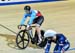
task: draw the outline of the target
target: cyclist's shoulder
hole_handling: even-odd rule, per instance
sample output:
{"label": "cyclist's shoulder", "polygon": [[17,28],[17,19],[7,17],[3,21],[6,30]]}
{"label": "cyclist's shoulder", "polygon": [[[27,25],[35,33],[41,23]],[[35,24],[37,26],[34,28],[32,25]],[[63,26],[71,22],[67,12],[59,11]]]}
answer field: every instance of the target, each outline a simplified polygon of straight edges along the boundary
{"label": "cyclist's shoulder", "polygon": [[63,41],[67,38],[63,35],[65,34],[57,34],[58,39],[59,41]]}
{"label": "cyclist's shoulder", "polygon": [[32,9],[31,12],[34,13],[38,13],[38,10],[36,10]]}
{"label": "cyclist's shoulder", "polygon": [[61,37],[59,38],[64,37],[65,37],[64,34],[60,33],[56,34],[56,36]]}

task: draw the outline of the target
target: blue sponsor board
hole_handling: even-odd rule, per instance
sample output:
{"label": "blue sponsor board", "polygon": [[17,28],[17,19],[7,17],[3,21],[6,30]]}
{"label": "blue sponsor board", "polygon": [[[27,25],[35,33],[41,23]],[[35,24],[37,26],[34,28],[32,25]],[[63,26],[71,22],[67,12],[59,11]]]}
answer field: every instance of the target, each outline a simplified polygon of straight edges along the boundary
{"label": "blue sponsor board", "polygon": [[5,2],[5,0],[3,0],[2,3],[0,1],[0,6],[9,5],[20,4],[24,4],[33,3],[44,2],[48,2],[57,1],[61,1],[59,0],[36,0],[32,1],[34,0],[30,1],[32,0],[26,1],[22,1],[18,2],[20,1],[14,2],[15,1],[9,2],[10,1]]}

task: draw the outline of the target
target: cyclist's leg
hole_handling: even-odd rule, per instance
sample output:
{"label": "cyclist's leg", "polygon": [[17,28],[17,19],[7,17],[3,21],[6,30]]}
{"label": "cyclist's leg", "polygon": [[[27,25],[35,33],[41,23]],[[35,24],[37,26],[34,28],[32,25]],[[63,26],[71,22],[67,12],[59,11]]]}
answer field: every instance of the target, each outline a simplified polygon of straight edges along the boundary
{"label": "cyclist's leg", "polygon": [[54,52],[52,53],[61,53],[62,49],[62,46],[60,46],[57,44],[54,49]]}
{"label": "cyclist's leg", "polygon": [[35,25],[36,23],[36,30],[39,38],[39,42],[41,42],[42,41],[41,36],[41,31],[40,27],[42,24],[44,20],[44,17],[42,16],[38,17],[34,20],[36,20]]}
{"label": "cyclist's leg", "polygon": [[37,26],[36,29],[38,35],[39,41],[38,39],[38,44],[40,44],[42,40],[41,37],[41,30],[39,26]]}
{"label": "cyclist's leg", "polygon": [[62,46],[56,45],[55,50],[54,48],[54,53],[61,53],[62,52],[63,53],[69,49],[70,45],[69,42],[68,44],[64,44],[64,46]]}
{"label": "cyclist's leg", "polygon": [[42,16],[38,17],[37,24],[36,23],[36,28],[38,35],[39,39],[39,43],[37,44],[40,44],[42,40],[41,38],[42,34],[41,36],[41,31],[40,27],[42,24],[44,20],[44,18],[45,17]]}
{"label": "cyclist's leg", "polygon": [[56,52],[58,49],[58,45],[56,45],[54,49],[53,53],[57,53]]}
{"label": "cyclist's leg", "polygon": [[68,43],[64,45],[62,49],[64,52],[63,53],[69,49],[70,47],[70,43]]}

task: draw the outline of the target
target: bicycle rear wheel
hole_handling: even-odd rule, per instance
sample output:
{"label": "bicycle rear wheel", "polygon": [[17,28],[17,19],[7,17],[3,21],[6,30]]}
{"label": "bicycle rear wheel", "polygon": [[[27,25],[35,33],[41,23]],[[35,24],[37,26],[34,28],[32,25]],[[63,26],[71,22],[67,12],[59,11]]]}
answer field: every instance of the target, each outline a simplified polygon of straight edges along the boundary
{"label": "bicycle rear wheel", "polygon": [[24,49],[28,46],[29,42],[29,36],[26,32],[25,30],[23,30],[19,31],[19,33],[17,35],[16,39],[16,43],[18,47],[18,48],[23,49]]}

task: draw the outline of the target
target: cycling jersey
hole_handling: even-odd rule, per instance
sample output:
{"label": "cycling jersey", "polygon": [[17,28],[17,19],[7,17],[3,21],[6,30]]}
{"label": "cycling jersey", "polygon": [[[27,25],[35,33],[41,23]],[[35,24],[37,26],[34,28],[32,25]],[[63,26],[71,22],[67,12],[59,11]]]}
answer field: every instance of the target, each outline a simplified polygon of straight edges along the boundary
{"label": "cycling jersey", "polygon": [[[45,48],[45,53],[49,53],[50,47],[51,47],[51,43],[54,42],[56,45],[54,49],[54,53],[62,53],[60,52],[62,49],[66,50],[65,51],[69,49],[70,45],[70,44],[67,39],[63,34],[56,34],[56,41],[50,40],[48,40]],[[55,51],[59,51],[59,52],[55,52]]]}
{"label": "cycling jersey", "polygon": [[42,15],[39,11],[35,10],[31,10],[30,13],[31,14],[26,14],[25,12],[23,19],[22,17],[21,25],[24,25],[24,21],[25,22],[27,17],[30,17],[28,24],[29,25],[31,25],[36,17],[42,16]]}

